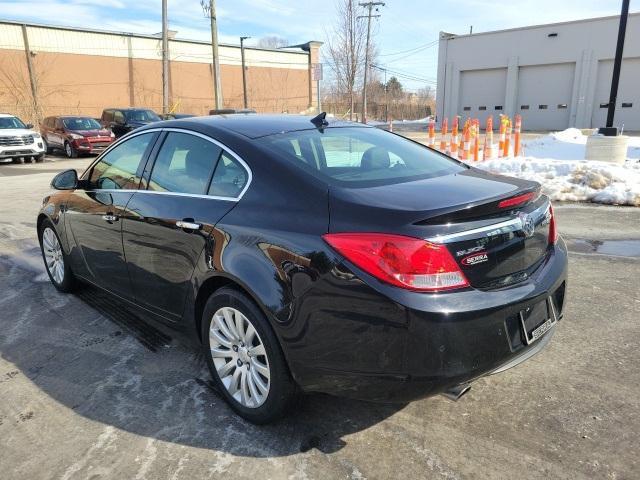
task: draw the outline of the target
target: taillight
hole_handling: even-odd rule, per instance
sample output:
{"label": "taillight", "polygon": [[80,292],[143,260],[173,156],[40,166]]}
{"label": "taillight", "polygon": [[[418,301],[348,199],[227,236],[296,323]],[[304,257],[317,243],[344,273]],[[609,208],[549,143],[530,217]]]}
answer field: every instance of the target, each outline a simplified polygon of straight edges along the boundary
{"label": "taillight", "polygon": [[538,195],[538,192],[530,192],[516,196],[500,201],[497,208],[507,208],[521,205],[533,199]]}
{"label": "taillight", "polygon": [[445,246],[410,237],[389,234],[367,233],[340,233],[323,235],[324,240],[347,259],[360,268],[380,280],[405,289],[431,292],[466,287],[470,284]]}
{"label": "taillight", "polygon": [[556,245],[558,238],[558,232],[556,224],[555,217],[552,205],[550,204],[549,208],[550,212],[549,235],[548,241],[550,245]]}

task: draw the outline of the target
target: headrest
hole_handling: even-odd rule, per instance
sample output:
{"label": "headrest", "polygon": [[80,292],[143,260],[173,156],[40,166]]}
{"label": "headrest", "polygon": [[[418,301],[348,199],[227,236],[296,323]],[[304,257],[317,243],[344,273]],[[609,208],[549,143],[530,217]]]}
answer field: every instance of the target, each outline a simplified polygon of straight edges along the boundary
{"label": "headrest", "polygon": [[362,157],[360,169],[370,170],[390,168],[391,163],[388,151],[383,147],[371,147],[365,151]]}

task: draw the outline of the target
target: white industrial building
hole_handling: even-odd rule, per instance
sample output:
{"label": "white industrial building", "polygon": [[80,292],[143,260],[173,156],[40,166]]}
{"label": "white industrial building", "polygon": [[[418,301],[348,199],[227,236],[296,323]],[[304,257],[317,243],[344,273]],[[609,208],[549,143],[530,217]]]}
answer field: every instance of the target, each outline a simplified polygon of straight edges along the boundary
{"label": "white industrial building", "polygon": [[[557,130],[569,127],[585,128],[605,126],[620,16],[598,18],[465,35],[457,35],[441,32],[440,36],[437,81],[436,112],[439,120],[456,116],[478,118],[483,122],[488,115],[522,115],[524,130]],[[635,131],[640,131],[640,13],[631,13],[628,19],[614,125]]]}

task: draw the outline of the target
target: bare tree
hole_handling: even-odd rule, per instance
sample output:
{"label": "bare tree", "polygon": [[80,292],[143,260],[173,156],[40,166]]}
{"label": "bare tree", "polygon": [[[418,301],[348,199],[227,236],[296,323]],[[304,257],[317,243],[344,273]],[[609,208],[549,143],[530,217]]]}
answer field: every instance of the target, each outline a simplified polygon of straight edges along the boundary
{"label": "bare tree", "polygon": [[266,36],[259,39],[257,43],[257,47],[262,48],[268,48],[275,49],[284,47],[289,44],[287,40],[281,37],[273,35],[274,36]]}
{"label": "bare tree", "polygon": [[362,73],[366,47],[366,23],[358,20],[358,4],[353,0],[337,0],[337,19],[331,32],[327,34],[327,63],[334,76],[337,90],[340,94],[348,99],[349,107],[349,118],[352,119],[355,103],[355,86]]}

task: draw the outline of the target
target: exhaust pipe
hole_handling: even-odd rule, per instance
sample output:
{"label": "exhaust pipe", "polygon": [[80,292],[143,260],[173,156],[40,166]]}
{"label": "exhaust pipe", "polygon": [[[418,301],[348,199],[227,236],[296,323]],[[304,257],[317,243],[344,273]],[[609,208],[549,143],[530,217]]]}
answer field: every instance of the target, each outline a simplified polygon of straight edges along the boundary
{"label": "exhaust pipe", "polygon": [[441,394],[452,401],[457,401],[470,390],[471,386],[470,384],[462,384],[449,388]]}

